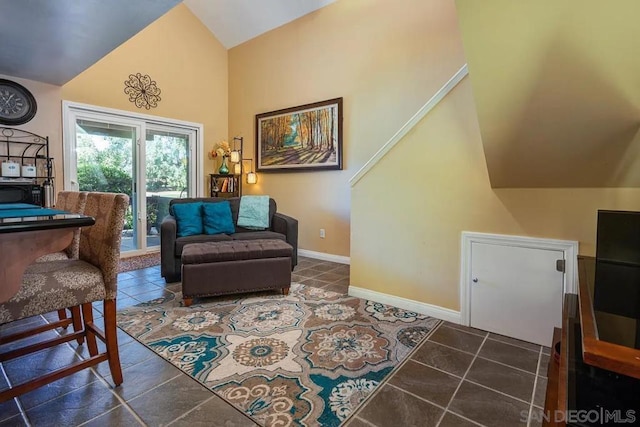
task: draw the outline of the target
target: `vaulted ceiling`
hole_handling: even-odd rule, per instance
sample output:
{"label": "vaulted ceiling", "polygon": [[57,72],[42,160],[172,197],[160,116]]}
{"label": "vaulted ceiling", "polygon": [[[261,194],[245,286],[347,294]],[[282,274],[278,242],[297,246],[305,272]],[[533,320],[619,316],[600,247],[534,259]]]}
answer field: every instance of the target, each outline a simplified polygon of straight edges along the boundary
{"label": "vaulted ceiling", "polygon": [[[68,82],[182,1],[180,0],[0,0],[0,74],[18,77],[58,85]],[[335,1],[335,0],[186,0],[185,4],[208,28],[227,49],[232,47]]]}
{"label": "vaulted ceiling", "polygon": [[66,83],[178,4],[181,0],[53,0],[2,0],[0,8],[0,74],[18,77],[58,85]]}
{"label": "vaulted ceiling", "polygon": [[636,0],[618,0],[614,3],[597,0],[456,0],[458,14],[490,179],[493,187],[640,187],[640,37],[640,3]]}
{"label": "vaulted ceiling", "polygon": [[332,3],[337,0],[197,0],[184,0],[185,5],[197,16],[227,49],[231,48],[270,30],[281,26],[313,11]]}

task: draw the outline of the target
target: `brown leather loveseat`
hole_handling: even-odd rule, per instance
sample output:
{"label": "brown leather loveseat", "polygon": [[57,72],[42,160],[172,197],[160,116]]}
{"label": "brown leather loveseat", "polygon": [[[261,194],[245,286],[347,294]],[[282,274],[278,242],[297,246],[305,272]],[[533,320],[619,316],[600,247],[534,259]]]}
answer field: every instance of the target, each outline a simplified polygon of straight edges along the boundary
{"label": "brown leather loveseat", "polygon": [[[294,248],[291,258],[292,270],[297,264],[298,228],[298,220],[278,212],[276,203],[273,199],[269,199],[269,226],[267,230],[256,231],[237,226],[240,197],[233,198],[187,198],[170,200],[169,215],[164,218],[161,224],[160,236],[161,242],[161,274],[167,282],[181,281],[181,258],[183,249],[187,244],[196,243],[241,240],[268,239],[279,239],[287,242]],[[217,234],[209,235],[205,234],[182,237],[177,237],[177,225],[173,213],[173,205],[177,203],[191,203],[200,201],[206,203],[215,203],[225,201],[229,201],[236,233],[230,234]]]}

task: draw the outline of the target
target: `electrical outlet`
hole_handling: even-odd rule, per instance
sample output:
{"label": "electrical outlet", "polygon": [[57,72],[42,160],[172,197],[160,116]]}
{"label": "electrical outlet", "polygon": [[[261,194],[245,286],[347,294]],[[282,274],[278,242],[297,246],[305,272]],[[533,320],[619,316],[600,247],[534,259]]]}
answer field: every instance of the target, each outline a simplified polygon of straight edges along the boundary
{"label": "electrical outlet", "polygon": [[320,231],[320,238],[325,238],[325,229],[321,228]]}

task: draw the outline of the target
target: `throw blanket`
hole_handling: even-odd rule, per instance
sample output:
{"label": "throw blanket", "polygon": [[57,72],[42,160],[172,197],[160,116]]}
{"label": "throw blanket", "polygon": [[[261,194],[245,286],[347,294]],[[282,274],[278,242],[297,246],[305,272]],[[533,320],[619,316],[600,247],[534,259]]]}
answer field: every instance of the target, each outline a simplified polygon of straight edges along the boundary
{"label": "throw blanket", "polygon": [[267,229],[269,226],[269,195],[264,195],[260,196],[241,196],[237,225],[248,229],[261,230]]}

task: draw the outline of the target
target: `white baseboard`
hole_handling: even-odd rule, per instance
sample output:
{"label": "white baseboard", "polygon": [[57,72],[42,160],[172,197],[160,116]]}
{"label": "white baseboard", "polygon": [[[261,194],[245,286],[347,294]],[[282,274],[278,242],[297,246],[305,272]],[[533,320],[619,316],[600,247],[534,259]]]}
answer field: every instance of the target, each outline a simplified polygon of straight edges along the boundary
{"label": "white baseboard", "polygon": [[321,260],[334,262],[342,264],[350,264],[350,257],[331,254],[302,249],[298,249],[298,255],[302,256]]}
{"label": "white baseboard", "polygon": [[461,320],[460,312],[453,310],[437,306],[383,293],[353,286],[349,286],[348,295],[377,302],[412,311],[454,323],[460,324]]}

